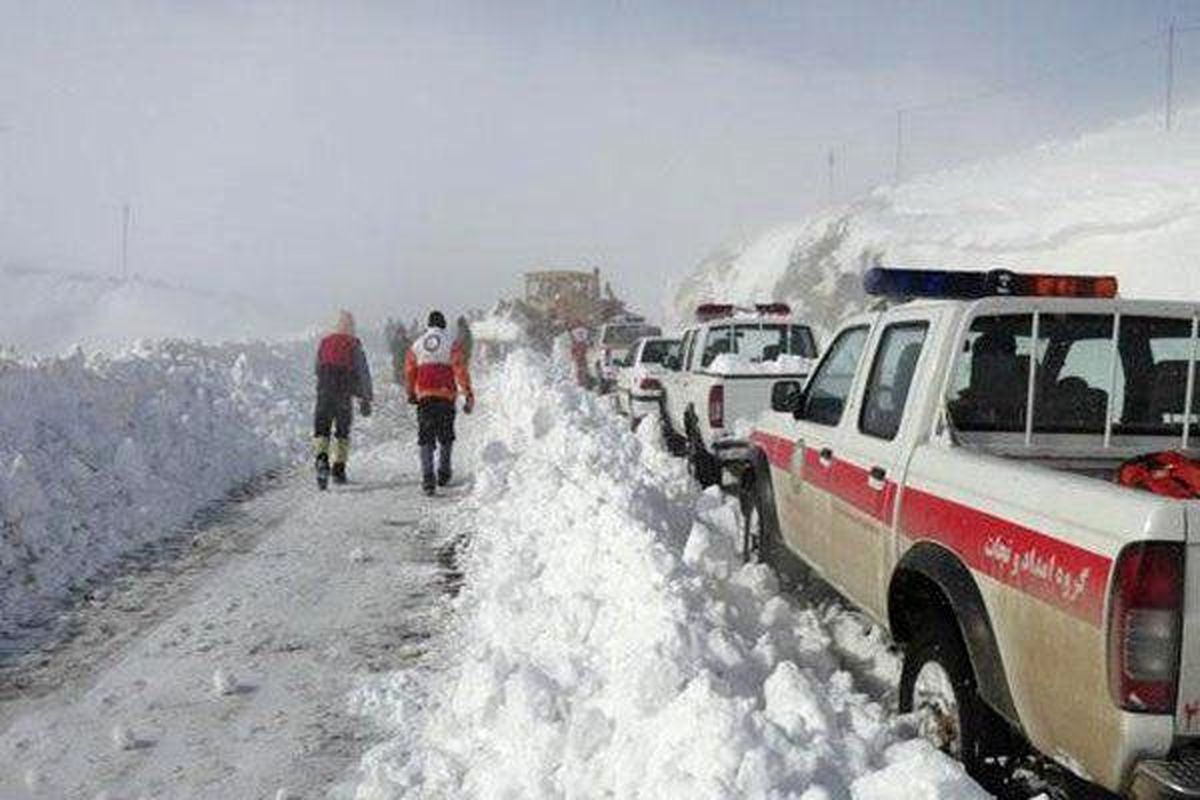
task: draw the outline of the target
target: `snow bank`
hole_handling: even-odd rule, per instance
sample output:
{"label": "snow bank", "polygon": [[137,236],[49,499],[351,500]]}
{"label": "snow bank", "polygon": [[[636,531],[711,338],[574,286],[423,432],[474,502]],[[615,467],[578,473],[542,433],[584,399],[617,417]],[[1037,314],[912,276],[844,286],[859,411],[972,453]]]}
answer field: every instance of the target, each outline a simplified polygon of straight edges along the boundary
{"label": "snow bank", "polygon": [[1178,130],[1164,134],[1158,117],[1142,116],[1081,137],[958,168],[923,175],[896,186],[881,186],[856,203],[823,211],[797,223],[768,230],[741,247],[720,249],[679,285],[672,310],[675,319],[688,319],[698,303],[785,300],[819,326],[832,327],[846,311],[863,305],[859,273],[871,264],[1080,272],[1118,274],[1124,296],[1175,299],[1200,297],[1200,274],[1193,255],[1200,249],[1200,107],[1185,112]]}
{"label": "snow bank", "polygon": [[[652,424],[635,437],[590,395],[572,386],[567,371],[523,350],[511,356],[481,395],[486,410],[471,508],[461,525],[474,532],[456,612],[457,628],[444,647],[450,666],[430,683],[407,671],[358,701],[394,728],[395,740],[366,756],[358,800],[400,797],[750,797],[884,797],[893,777],[902,775],[926,797],[985,797],[956,763],[921,745],[900,746],[908,726],[889,713],[886,688],[873,695],[859,683],[876,685],[878,672],[895,676],[895,661],[878,629],[868,636],[859,617],[843,610],[802,609],[779,594],[774,575],[763,565],[743,565],[736,549],[738,523],[736,505],[714,491],[697,495],[680,464],[661,449]],[[843,666],[850,661],[869,676],[861,681]]]}
{"label": "snow bank", "polygon": [[73,355],[68,357],[27,360],[0,357],[0,637],[8,635],[86,579],[111,565],[120,555],[163,536],[241,483],[294,459],[307,444],[305,424],[311,390],[311,343],[208,346],[181,342],[146,344],[117,357]]}

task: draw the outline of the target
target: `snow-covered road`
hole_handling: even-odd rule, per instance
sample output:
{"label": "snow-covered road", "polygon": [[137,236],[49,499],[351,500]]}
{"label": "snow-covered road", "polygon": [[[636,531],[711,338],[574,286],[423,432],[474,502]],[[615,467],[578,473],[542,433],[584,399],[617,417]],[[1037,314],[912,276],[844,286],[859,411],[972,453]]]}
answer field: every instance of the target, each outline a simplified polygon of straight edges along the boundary
{"label": "snow-covered road", "polygon": [[307,470],[290,473],[252,498],[226,506],[196,533],[188,552],[112,582],[90,607],[73,612],[69,627],[82,632],[73,639],[30,655],[0,674],[0,767],[0,798],[115,798],[316,798],[335,792],[376,734],[362,718],[352,715],[348,698],[367,675],[411,665],[421,657],[448,590],[447,536],[438,522],[456,502],[452,495],[429,500],[419,494],[411,435],[400,414],[378,424],[394,435],[353,459],[350,486],[318,496]]}

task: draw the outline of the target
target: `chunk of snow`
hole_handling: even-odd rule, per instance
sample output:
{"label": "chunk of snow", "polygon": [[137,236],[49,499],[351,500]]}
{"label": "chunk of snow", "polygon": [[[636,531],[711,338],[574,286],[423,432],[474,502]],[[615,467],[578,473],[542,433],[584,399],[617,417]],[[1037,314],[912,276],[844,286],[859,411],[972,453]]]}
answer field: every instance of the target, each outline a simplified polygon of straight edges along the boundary
{"label": "chunk of snow", "polygon": [[235,675],[224,668],[217,668],[214,672],[212,678],[212,685],[214,691],[217,695],[226,696],[235,694],[239,692],[240,685]]}

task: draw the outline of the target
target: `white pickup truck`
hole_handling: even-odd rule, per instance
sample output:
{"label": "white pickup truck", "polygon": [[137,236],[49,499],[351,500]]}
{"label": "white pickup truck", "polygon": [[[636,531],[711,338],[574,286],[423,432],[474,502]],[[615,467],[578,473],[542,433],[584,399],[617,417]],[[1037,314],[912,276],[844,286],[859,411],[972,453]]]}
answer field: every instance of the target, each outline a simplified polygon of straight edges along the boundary
{"label": "white pickup truck", "polygon": [[1172,449],[1196,456],[1200,405],[1194,365],[1200,346],[1200,303],[1117,300],[1115,279],[871,269],[864,278],[869,292],[902,299],[846,321],[800,394],[782,385],[772,398],[776,414],[764,415],[753,431],[742,482],[748,515],[746,550],[780,566],[802,561],[887,628],[905,651],[899,698],[901,711],[920,710],[921,730],[977,774],[984,773],[1004,733],[1015,734],[1102,788],[1137,798],[1200,797],[1200,501],[1175,499],[1113,482],[1120,466],[1135,456]]}
{"label": "white pickup truck", "polygon": [[601,324],[595,340],[588,354],[588,363],[593,372],[593,378],[600,394],[606,393],[615,388],[618,364],[625,360],[631,347],[642,337],[659,336],[662,332],[658,326],[647,324],[640,316]]}
{"label": "white pickup truck", "polygon": [[635,428],[642,418],[660,409],[662,390],[661,378],[665,370],[664,362],[670,357],[678,355],[680,343],[678,339],[663,337],[643,337],[636,342],[618,368],[614,393],[617,412],[630,418]]}
{"label": "white pickup truck", "polygon": [[725,442],[736,440],[741,428],[769,410],[773,386],[783,380],[798,391],[819,351],[811,328],[793,316],[787,304],[771,303],[744,309],[724,304],[704,304],[697,309],[697,323],[683,331],[679,356],[669,360],[661,381],[663,385],[663,409],[661,417],[664,437],[672,451],[687,456],[694,475],[702,485],[710,485],[720,480],[721,468],[713,452]]}

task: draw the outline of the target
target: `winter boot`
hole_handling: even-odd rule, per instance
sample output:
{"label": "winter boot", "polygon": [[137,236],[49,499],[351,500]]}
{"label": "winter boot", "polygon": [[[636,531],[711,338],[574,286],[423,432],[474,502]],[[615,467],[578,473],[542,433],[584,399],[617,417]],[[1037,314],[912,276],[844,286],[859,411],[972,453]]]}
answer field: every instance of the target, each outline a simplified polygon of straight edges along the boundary
{"label": "winter boot", "polygon": [[319,490],[327,490],[330,474],[330,467],[328,453],[319,453],[316,457],[316,473],[317,483]]}
{"label": "winter boot", "polygon": [[423,490],[425,495],[431,497],[436,494],[436,489],[434,483],[423,483]]}
{"label": "winter boot", "polygon": [[334,483],[338,485],[343,485],[347,483],[346,470],[346,466],[344,462],[334,462],[331,467],[331,475]]}
{"label": "winter boot", "polygon": [[448,471],[439,471],[437,475],[437,486],[445,486],[449,484],[451,480],[451,473]]}

